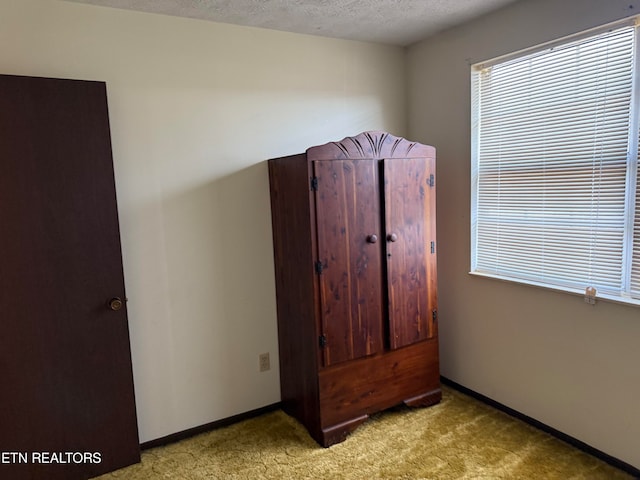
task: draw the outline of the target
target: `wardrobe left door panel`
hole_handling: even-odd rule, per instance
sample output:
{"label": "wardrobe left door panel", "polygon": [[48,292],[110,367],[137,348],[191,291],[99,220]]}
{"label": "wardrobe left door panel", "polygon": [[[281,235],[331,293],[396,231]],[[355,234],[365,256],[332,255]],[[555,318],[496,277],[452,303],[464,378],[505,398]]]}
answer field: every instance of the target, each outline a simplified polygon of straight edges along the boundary
{"label": "wardrobe left door panel", "polygon": [[371,160],[334,160],[313,162],[314,174],[318,180],[315,194],[320,295],[321,303],[321,327],[324,367],[378,353],[383,347],[383,296],[381,249],[380,207],[378,162]]}

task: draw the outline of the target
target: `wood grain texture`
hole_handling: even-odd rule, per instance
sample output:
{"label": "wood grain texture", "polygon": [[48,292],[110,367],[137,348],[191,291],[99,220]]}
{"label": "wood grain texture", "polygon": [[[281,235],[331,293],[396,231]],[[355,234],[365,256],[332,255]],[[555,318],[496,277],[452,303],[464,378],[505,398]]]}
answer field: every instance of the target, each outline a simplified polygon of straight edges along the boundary
{"label": "wood grain texture", "polygon": [[351,159],[370,159],[399,158],[435,158],[435,147],[425,145],[398,137],[386,132],[376,131],[368,131],[353,137],[347,137],[340,141],[308,148],[306,152],[309,161],[320,160]]}
{"label": "wood grain texture", "polygon": [[324,428],[319,432],[313,434],[314,439],[322,446],[327,447],[341,442],[345,440],[349,434],[353,432],[359,426],[369,419],[369,415],[360,415],[362,416],[353,417],[341,423]]}
{"label": "wood grain texture", "polygon": [[436,309],[435,248],[435,217],[433,213],[435,205],[435,185],[431,185],[434,163],[432,159],[415,158],[384,160],[385,217],[390,344],[395,349],[432,337],[435,333],[433,313]]}
{"label": "wood grain texture", "polygon": [[[269,160],[277,292],[282,397],[285,410],[303,423],[314,439],[324,447],[341,441],[370,414],[403,402],[413,406],[429,405],[440,400],[437,325],[433,317],[437,306],[435,234],[435,149],[382,132],[365,132],[360,135],[310,148],[304,154]],[[395,234],[395,242],[386,241],[391,232]]]}
{"label": "wood grain texture", "polygon": [[319,367],[318,329],[316,319],[317,306],[315,276],[313,268],[314,257],[312,235],[312,215],[310,201],[310,167],[303,154],[269,160],[269,170],[277,304],[281,396],[283,409],[312,430],[319,430],[319,413],[317,371]]}
{"label": "wood grain texture", "polygon": [[382,350],[383,321],[381,263],[381,242],[371,243],[371,239],[381,237],[379,216],[364,213],[379,211],[379,192],[377,163],[369,160],[338,160],[330,162],[322,161],[313,162],[315,175],[318,180],[316,195],[318,258],[323,266],[323,273],[319,275],[321,306],[321,332],[326,336],[325,366],[366,356]]}
{"label": "wood grain texture", "polygon": [[440,389],[439,376],[438,345],[435,340],[423,342],[383,354],[342,364],[322,370],[319,375],[320,388],[321,422],[324,430],[353,418],[383,410],[413,398]]}

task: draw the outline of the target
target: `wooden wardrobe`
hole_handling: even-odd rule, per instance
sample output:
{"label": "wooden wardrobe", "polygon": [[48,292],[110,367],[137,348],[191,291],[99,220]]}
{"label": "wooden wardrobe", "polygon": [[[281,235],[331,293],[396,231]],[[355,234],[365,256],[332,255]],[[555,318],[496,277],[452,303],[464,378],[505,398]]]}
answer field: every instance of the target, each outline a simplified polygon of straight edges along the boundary
{"label": "wooden wardrobe", "polygon": [[411,406],[427,406],[440,402],[437,315],[435,188],[435,148],[376,131],[309,148],[302,154],[269,160],[277,304],[282,407],[302,423],[317,442],[326,447],[341,441],[371,414],[402,403]]}

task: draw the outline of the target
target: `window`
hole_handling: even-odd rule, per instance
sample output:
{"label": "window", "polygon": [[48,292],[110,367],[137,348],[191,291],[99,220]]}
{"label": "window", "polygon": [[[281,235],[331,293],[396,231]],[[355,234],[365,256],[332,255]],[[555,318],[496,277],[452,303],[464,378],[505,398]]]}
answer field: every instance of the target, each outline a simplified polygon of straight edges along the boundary
{"label": "window", "polygon": [[471,273],[578,292],[594,287],[600,297],[640,304],[640,189],[638,185],[638,165],[640,78],[638,73],[637,30],[635,24],[627,22],[538,49],[472,67],[472,236]]}

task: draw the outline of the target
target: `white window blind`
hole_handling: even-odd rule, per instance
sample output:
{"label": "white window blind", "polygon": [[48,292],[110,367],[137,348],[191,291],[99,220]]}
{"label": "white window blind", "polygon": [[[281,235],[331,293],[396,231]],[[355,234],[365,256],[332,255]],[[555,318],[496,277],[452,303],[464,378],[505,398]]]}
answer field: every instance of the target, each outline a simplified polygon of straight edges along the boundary
{"label": "white window blind", "polygon": [[635,188],[635,216],[633,225],[633,247],[630,286],[630,296],[636,299],[640,299],[640,188],[638,185],[638,179],[640,179],[640,161],[636,167]]}
{"label": "white window blind", "polygon": [[500,62],[472,67],[472,108],[472,272],[513,280],[583,291],[588,287],[613,297],[640,299],[640,188],[636,189],[638,170],[638,120],[636,86],[636,27],[626,24],[607,31]]}

